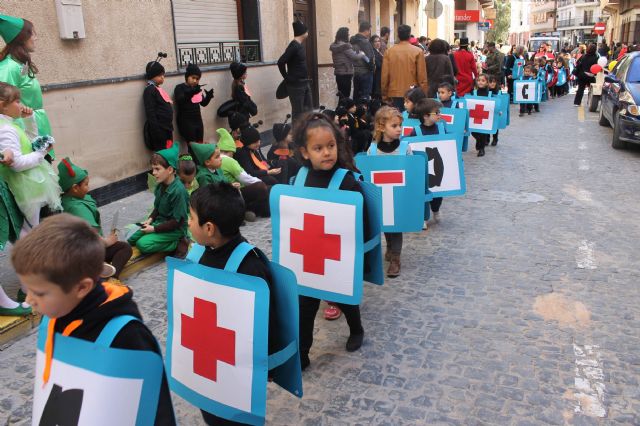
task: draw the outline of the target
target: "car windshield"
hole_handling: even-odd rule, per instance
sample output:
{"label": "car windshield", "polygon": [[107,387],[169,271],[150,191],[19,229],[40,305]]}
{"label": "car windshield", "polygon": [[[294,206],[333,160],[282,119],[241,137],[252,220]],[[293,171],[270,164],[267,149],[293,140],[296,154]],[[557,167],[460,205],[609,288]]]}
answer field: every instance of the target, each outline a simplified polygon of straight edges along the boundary
{"label": "car windshield", "polygon": [[627,79],[626,79],[628,83],[640,83],[640,58],[636,58],[633,62],[629,68],[627,75]]}
{"label": "car windshield", "polygon": [[[546,49],[549,51],[551,50],[555,52],[559,51],[558,47],[559,41],[557,40],[550,40],[546,39],[548,40],[530,40],[529,42],[528,51],[531,52],[537,52],[541,44],[543,43],[547,44],[548,48]],[[551,48],[548,47],[550,46]]]}

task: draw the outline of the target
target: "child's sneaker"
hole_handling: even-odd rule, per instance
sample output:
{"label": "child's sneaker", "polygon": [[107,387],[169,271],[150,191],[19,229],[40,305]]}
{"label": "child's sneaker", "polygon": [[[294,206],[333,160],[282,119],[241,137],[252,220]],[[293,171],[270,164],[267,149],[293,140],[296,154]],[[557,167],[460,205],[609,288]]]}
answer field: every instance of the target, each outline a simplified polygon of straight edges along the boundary
{"label": "child's sneaker", "polygon": [[[426,220],[423,223],[422,231],[423,230],[427,230],[428,228],[428,224]],[[388,261],[392,260],[391,259],[390,255]]]}
{"label": "child's sneaker", "polygon": [[327,320],[331,321],[340,318],[341,314],[341,310],[336,306],[332,304],[329,304],[327,308],[324,309],[324,318]]}

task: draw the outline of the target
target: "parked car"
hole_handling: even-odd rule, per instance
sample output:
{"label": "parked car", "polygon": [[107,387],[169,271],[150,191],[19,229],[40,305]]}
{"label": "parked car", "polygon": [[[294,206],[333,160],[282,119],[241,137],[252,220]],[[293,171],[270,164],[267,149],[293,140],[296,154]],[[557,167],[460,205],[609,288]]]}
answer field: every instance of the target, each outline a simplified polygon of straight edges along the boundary
{"label": "parked car", "polygon": [[623,57],[609,75],[605,76],[601,96],[601,104],[599,116],[599,125],[613,127],[612,148],[617,149],[626,148],[629,143],[640,144],[640,52],[632,52]]}

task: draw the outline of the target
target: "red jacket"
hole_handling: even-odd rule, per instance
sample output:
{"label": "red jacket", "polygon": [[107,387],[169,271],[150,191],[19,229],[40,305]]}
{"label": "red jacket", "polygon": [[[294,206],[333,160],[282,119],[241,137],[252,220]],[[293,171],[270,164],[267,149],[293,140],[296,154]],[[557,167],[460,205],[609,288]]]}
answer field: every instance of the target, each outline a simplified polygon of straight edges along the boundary
{"label": "red jacket", "polygon": [[456,88],[456,96],[461,97],[473,90],[475,78],[476,78],[477,74],[476,62],[472,53],[464,49],[460,49],[453,53],[458,71],[456,77],[458,81]]}

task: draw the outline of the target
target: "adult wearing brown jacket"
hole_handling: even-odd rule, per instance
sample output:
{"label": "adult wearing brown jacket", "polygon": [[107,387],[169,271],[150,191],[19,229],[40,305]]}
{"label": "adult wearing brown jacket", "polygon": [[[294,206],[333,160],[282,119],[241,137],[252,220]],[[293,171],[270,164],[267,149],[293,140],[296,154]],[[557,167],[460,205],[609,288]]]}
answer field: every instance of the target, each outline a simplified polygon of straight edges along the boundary
{"label": "adult wearing brown jacket", "polygon": [[411,34],[411,27],[407,25],[400,25],[398,29],[398,35],[399,43],[388,49],[384,56],[382,72],[382,79],[381,83],[383,99],[391,101],[396,108],[404,111],[404,95],[411,86],[419,86],[426,94],[428,87],[426,65],[422,49],[412,45],[408,41]]}

